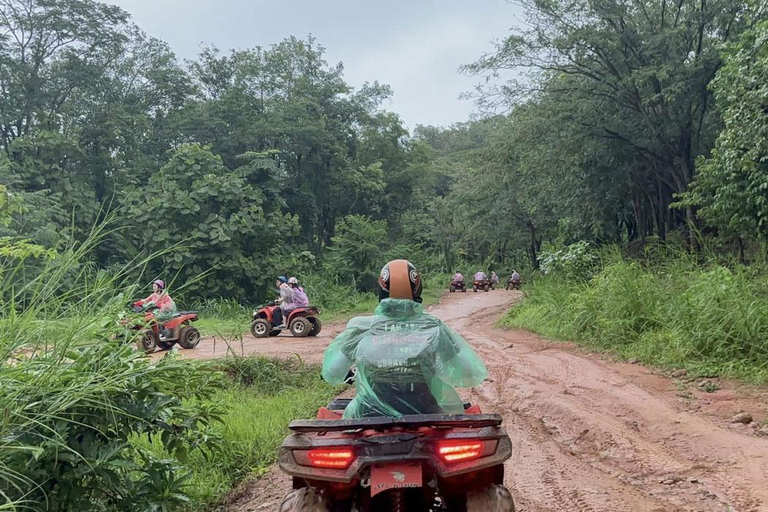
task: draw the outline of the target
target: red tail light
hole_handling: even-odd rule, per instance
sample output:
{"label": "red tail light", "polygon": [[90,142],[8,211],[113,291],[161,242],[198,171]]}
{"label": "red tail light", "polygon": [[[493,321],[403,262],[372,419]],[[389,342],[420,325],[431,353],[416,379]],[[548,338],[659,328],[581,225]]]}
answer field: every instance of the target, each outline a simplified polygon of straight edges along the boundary
{"label": "red tail light", "polygon": [[305,452],[309,465],[320,468],[337,469],[345,469],[349,467],[355,458],[354,452],[349,448],[323,448],[321,449],[315,449]]}
{"label": "red tail light", "polygon": [[447,463],[454,463],[474,460],[494,453],[496,449],[497,441],[493,440],[476,441],[472,440],[445,440],[438,443],[438,453],[443,460]]}

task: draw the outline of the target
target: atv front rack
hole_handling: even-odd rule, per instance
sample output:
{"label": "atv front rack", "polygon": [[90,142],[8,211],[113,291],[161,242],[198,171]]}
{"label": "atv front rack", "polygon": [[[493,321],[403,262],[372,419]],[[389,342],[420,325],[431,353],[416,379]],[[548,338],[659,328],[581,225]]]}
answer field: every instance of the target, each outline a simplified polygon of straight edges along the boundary
{"label": "atv front rack", "polygon": [[380,417],[334,420],[294,420],[289,425],[289,429],[295,432],[302,433],[360,430],[385,430],[397,427],[422,427],[451,428],[479,428],[500,426],[503,418],[498,414],[481,414],[473,415],[408,415],[397,418]]}

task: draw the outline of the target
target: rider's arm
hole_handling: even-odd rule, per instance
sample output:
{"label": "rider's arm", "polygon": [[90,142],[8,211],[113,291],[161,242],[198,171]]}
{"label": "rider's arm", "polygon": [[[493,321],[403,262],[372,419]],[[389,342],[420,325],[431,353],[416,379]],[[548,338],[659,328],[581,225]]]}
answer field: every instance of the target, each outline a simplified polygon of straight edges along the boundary
{"label": "rider's arm", "polygon": [[439,335],[440,339],[437,352],[437,356],[440,360],[438,365],[440,377],[448,384],[459,387],[471,387],[481,384],[487,377],[487,370],[483,362],[468,343],[455,331],[441,322]]}
{"label": "rider's arm", "polygon": [[292,290],[288,287],[284,286],[280,288],[280,294],[276,302],[278,304],[283,304],[290,301],[292,297]]}
{"label": "rider's arm", "polygon": [[345,379],[350,369],[355,362],[355,356],[358,344],[367,330],[367,325],[361,316],[350,320],[345,330],[335,338],[325,351],[322,370],[322,376],[325,381],[331,384],[341,384]]}
{"label": "rider's arm", "polygon": [[154,302],[156,303],[157,299],[158,298],[156,293],[152,293],[151,295],[144,299],[136,302],[137,306],[142,306],[149,303]]}

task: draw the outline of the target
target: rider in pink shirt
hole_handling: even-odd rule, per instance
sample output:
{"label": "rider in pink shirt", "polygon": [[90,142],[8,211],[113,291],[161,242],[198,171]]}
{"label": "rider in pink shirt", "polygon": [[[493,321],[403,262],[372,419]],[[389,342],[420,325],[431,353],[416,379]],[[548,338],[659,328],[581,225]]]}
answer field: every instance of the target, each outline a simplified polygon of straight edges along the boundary
{"label": "rider in pink shirt", "polygon": [[464,282],[464,278],[463,274],[460,273],[462,272],[456,271],[452,278],[452,282],[456,283],[460,283]]}
{"label": "rider in pink shirt", "polygon": [[480,281],[487,280],[487,278],[486,274],[482,271],[478,271],[474,276],[474,280],[476,281]]}
{"label": "rider in pink shirt", "polygon": [[153,293],[148,297],[135,303],[136,305],[141,306],[145,305],[149,303],[154,303],[158,308],[159,312],[164,313],[174,311],[176,308],[175,303],[165,289],[165,283],[161,280],[157,280],[153,282]]}

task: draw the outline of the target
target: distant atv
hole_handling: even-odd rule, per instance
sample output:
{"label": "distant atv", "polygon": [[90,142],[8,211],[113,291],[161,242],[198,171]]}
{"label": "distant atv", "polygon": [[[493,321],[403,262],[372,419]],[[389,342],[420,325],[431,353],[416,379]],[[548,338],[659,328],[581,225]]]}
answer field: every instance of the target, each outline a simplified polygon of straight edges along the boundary
{"label": "distant atv", "polygon": [[491,282],[488,278],[483,280],[475,280],[473,283],[473,291],[476,292],[479,290],[484,290],[485,292],[489,292],[491,288]]}
{"label": "distant atv", "polygon": [[519,279],[514,280],[511,278],[507,281],[506,290],[510,290],[512,289],[519,290],[521,289],[522,279],[518,278]]}
{"label": "distant atv", "polygon": [[[169,319],[159,324],[156,319],[156,313],[157,307],[151,303],[144,306],[137,303],[131,303],[128,308],[135,314],[144,314],[141,319],[133,323],[127,318],[120,322],[128,331],[141,331],[136,343],[138,349],[148,353],[154,352],[158,347],[163,350],[170,350],[177,342],[183,349],[193,349],[199,344],[201,337],[199,330],[189,324],[199,318],[198,313],[193,311],[184,311],[176,313]],[[127,340],[131,337],[130,333],[126,332],[123,337]],[[161,334],[160,326],[164,327],[165,336]]]}
{"label": "distant atv", "polygon": [[450,292],[455,292],[457,291],[466,292],[466,286],[465,281],[461,280],[463,281],[451,281],[449,288]]}
{"label": "distant atv", "polygon": [[[288,317],[285,323],[294,337],[316,336],[321,332],[322,326],[319,316],[320,312],[319,308],[315,306],[307,306],[298,308],[290,312]],[[273,302],[262,306],[258,306],[254,312],[251,328],[251,333],[258,338],[264,338],[272,336],[277,336],[281,333],[281,329],[278,329],[275,320],[275,312],[280,306]]]}

